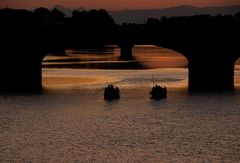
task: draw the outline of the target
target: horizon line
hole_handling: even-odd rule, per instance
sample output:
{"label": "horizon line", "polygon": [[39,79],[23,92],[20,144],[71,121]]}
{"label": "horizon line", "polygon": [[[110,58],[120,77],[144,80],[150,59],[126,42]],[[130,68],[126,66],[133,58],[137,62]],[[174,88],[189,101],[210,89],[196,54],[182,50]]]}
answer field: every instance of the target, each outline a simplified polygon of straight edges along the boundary
{"label": "horizon line", "polygon": [[4,7],[0,7],[0,9],[12,9],[27,10],[31,11],[41,7],[46,8],[50,10],[56,8],[58,6],[60,6],[71,10],[75,10],[81,8],[86,11],[92,10],[97,9],[95,10],[104,9],[109,12],[113,12],[130,11],[147,10],[157,10],[173,8],[182,7],[190,7],[202,9],[207,8],[216,8],[227,7],[240,6],[240,4],[225,5],[207,6],[202,7],[196,6],[183,4],[181,5],[176,5],[167,7],[157,8],[136,8],[130,9],[132,8],[127,9],[126,7],[126,9],[110,10],[109,10],[105,8],[90,8],[86,9],[86,8],[80,6],[75,8],[73,8],[58,4],[55,5],[51,7],[47,7],[41,6],[33,8],[12,8],[8,5]]}

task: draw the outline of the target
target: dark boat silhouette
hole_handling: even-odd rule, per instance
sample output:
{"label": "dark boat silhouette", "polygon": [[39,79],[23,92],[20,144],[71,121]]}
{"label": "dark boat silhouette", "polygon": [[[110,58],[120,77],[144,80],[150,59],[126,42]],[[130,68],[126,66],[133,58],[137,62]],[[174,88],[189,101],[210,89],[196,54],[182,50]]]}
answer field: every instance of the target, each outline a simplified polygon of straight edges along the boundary
{"label": "dark boat silhouette", "polygon": [[104,90],[104,94],[102,95],[104,95],[104,99],[109,100],[119,99],[120,97],[120,91],[118,87],[114,87],[114,83],[115,84],[128,80],[129,79],[125,79],[111,84],[108,84],[108,86],[100,90],[93,94],[93,96],[99,93]]}
{"label": "dark boat silhouette", "polygon": [[112,84],[108,85],[104,90],[104,99],[108,100],[119,99],[120,97],[120,91],[118,87],[114,87],[114,85]]}
{"label": "dark boat silhouette", "polygon": [[151,95],[149,96],[153,99],[160,99],[168,97],[167,96],[167,88],[166,87],[162,87],[156,84],[157,85],[153,86],[149,94]]}

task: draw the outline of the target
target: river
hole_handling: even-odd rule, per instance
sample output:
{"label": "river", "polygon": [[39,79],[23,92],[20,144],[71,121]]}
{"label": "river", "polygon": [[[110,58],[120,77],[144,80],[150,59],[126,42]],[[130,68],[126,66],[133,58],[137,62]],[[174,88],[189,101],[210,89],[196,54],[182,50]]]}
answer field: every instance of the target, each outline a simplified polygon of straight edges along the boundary
{"label": "river", "polygon": [[[143,69],[119,69],[118,50],[116,49],[106,54],[88,52],[73,54],[74,51],[68,51],[68,57],[64,56],[58,57],[49,55],[45,60],[55,60],[55,62],[46,62],[42,64],[56,64],[56,58],[60,64],[72,64],[69,59],[83,65],[81,69],[63,68],[43,68],[43,92],[38,94],[0,94],[0,162],[124,162],[240,162],[240,89],[239,84],[240,70],[235,70],[235,82],[236,88],[235,92],[189,93],[187,89],[188,73],[186,66],[186,60],[180,55],[175,53],[170,56],[173,52],[166,49],[141,46],[134,50],[138,53],[135,57],[139,64],[143,65]],[[107,101],[103,100],[103,93],[94,94],[109,83],[116,82],[127,78],[129,80],[116,84],[120,88],[121,96],[120,100]],[[168,99],[154,100],[149,98],[149,92],[154,82],[168,87]],[[118,64],[118,69],[110,69],[93,67],[92,62],[96,67],[96,62]],[[91,69],[85,69],[90,64]]]}

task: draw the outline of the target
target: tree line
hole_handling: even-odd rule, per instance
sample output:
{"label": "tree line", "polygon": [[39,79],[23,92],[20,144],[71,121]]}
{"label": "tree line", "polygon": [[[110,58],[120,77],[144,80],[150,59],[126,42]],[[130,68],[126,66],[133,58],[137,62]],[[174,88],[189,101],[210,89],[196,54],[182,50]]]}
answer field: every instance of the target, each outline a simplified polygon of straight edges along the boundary
{"label": "tree line", "polygon": [[33,35],[40,38],[40,40],[49,37],[51,42],[73,45],[88,45],[93,44],[97,45],[109,43],[116,43],[120,41],[145,42],[156,42],[156,44],[160,43],[159,39],[162,38],[166,39],[176,37],[190,36],[193,37],[197,36],[201,37],[211,35],[220,35],[235,34],[239,35],[240,27],[240,12],[233,15],[219,15],[215,16],[205,15],[188,16],[180,17],[162,17],[158,19],[149,18],[144,24],[124,23],[120,25],[116,24],[114,20],[105,9],[96,10],[82,11],[74,10],[71,17],[65,17],[64,13],[56,9],[50,10],[42,7],[36,9],[32,12],[23,10],[3,9],[0,10],[0,29],[3,34],[14,33],[15,36],[23,30],[25,35],[32,35],[32,33],[38,33]]}

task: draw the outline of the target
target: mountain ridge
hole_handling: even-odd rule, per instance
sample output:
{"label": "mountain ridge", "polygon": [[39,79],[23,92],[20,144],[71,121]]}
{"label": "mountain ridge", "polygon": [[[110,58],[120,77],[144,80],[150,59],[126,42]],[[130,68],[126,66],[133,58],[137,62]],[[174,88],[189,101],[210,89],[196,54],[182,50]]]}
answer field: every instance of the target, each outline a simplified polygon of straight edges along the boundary
{"label": "mountain ridge", "polygon": [[115,11],[111,11],[109,12],[110,14],[118,24],[127,23],[144,23],[149,18],[155,18],[159,19],[163,16],[171,17],[182,16],[186,16],[201,15],[205,14],[214,15],[222,14],[220,15],[231,15],[236,13],[240,11],[240,5],[236,5],[219,7],[206,7],[202,8],[198,7],[183,5],[179,6],[178,6],[160,9],[145,9],[129,10]]}
{"label": "mountain ridge", "polygon": [[61,11],[65,14],[66,17],[71,17],[72,16],[72,12],[75,10],[83,11],[86,10],[82,7],[79,7],[75,9],[70,8],[60,5],[56,5],[52,8],[54,9],[55,8]]}
{"label": "mountain ridge", "polygon": [[[175,6],[166,8],[158,9],[131,9],[115,11],[108,11],[109,13],[113,18],[117,24],[128,23],[135,23],[139,24],[144,23],[146,22],[148,18],[154,18],[159,19],[163,16],[171,17],[186,16],[201,15],[206,14],[214,16],[219,14],[224,15],[232,15],[238,12],[240,12],[240,5],[223,6],[219,7],[197,7],[186,5],[182,5],[178,6]],[[82,7],[79,7],[75,9],[68,8],[61,5],[56,5],[56,6],[52,8],[56,8],[64,13],[67,17],[71,17],[73,10],[78,10],[82,11],[86,10]]]}

